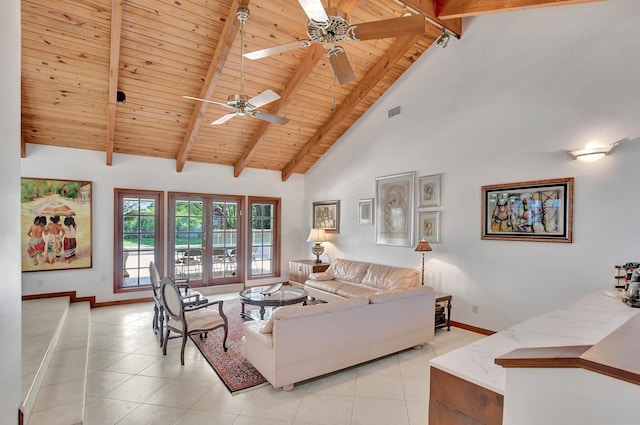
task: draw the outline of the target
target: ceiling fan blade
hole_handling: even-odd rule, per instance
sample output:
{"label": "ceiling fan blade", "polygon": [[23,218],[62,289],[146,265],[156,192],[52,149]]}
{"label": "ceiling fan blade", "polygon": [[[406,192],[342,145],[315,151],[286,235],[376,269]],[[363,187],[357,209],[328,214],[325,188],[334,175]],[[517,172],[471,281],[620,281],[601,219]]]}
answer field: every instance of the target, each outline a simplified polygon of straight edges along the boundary
{"label": "ceiling fan blade", "polygon": [[182,96],[183,98],[188,99],[214,104],[225,107],[231,109],[235,109],[227,104],[209,100],[198,98],[193,97],[189,96]]}
{"label": "ceiling fan blade", "polygon": [[405,17],[395,18],[358,24],[350,26],[354,29],[354,34],[355,40],[365,40],[387,38],[391,37],[412,36],[425,34],[427,30],[427,24],[423,15],[412,15]]}
{"label": "ceiling fan blade", "polygon": [[309,40],[299,40],[292,42],[248,53],[244,54],[244,57],[251,60],[255,60],[274,55],[298,48],[308,47],[313,43]]}
{"label": "ceiling fan blade", "polygon": [[326,13],[323,5],[321,0],[298,0],[299,4],[303,9],[308,18],[314,22],[323,23],[327,22],[329,19]]}
{"label": "ceiling fan blade", "polygon": [[284,125],[289,122],[289,118],[280,117],[280,116],[256,110],[251,112],[250,115],[253,117],[270,122],[276,124],[280,125]]}
{"label": "ceiling fan blade", "polygon": [[219,125],[224,123],[237,115],[237,113],[235,112],[233,113],[227,114],[212,122],[211,125]]}
{"label": "ceiling fan blade", "polygon": [[269,89],[268,89],[263,92],[259,94],[248,100],[248,101],[253,107],[257,108],[259,107],[280,99],[280,96],[276,93]]}
{"label": "ceiling fan blade", "polygon": [[340,84],[345,84],[355,79],[356,77],[349,60],[345,52],[341,50],[333,53],[329,56],[329,60],[334,70],[334,72]]}

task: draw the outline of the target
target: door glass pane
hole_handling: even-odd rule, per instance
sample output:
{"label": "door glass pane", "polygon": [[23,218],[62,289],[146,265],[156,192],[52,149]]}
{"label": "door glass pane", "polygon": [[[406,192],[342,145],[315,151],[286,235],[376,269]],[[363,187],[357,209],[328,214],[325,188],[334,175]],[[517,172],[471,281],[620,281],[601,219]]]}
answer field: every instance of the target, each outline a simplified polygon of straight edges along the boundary
{"label": "door glass pane", "polygon": [[148,268],[149,262],[154,261],[156,220],[156,203],[155,199],[133,198],[125,198],[122,203],[123,226],[122,231],[123,271],[123,288],[131,288],[150,284]]}
{"label": "door glass pane", "polygon": [[213,201],[211,204],[212,217],[211,224],[211,264],[210,273],[213,279],[233,277],[237,275],[238,268],[237,241],[238,203],[235,201]]}
{"label": "door glass pane", "polygon": [[198,200],[190,201],[181,200],[175,202],[174,212],[175,218],[174,238],[175,274],[175,278],[187,278],[190,280],[202,280],[202,223],[203,219],[202,202]]}

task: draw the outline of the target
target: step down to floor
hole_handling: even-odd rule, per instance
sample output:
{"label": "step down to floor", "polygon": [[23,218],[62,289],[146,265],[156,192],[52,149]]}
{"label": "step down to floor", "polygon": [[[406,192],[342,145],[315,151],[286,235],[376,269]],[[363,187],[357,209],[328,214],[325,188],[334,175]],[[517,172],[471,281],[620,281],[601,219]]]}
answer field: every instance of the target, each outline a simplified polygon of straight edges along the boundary
{"label": "step down to floor", "polygon": [[[23,302],[23,321],[27,310],[27,315],[35,310],[34,317],[27,318],[27,327],[23,326],[23,335],[31,333],[37,340],[31,338],[26,347],[23,339],[23,391],[27,387],[22,408],[24,425],[71,425],[82,424],[85,395],[90,317],[90,306],[88,302],[75,303],[69,304],[69,299],[65,297],[66,308],[42,302],[51,300],[35,300]],[[35,354],[40,351],[44,352],[39,364],[31,379],[31,385],[27,384],[34,369]],[[42,328],[42,332],[27,329],[34,326]],[[30,352],[29,360],[24,360],[26,351]],[[42,347],[48,339],[49,343],[44,351]],[[48,320],[43,310],[47,310],[50,316]],[[25,303],[41,302],[34,305],[25,305]],[[31,344],[40,348],[30,349]],[[65,310],[60,314],[59,309]]]}

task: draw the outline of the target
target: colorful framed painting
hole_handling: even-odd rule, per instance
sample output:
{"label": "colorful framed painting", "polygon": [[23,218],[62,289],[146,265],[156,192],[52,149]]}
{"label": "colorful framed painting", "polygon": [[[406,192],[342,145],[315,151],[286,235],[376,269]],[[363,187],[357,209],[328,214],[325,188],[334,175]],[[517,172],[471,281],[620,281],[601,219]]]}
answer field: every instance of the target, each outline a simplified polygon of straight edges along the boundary
{"label": "colorful framed painting", "polygon": [[542,180],[485,186],[481,187],[482,205],[482,239],[553,242],[572,243],[573,204],[574,178],[563,178],[558,179]]}
{"label": "colorful framed painting", "polygon": [[326,233],[339,233],[340,211],[340,201],[333,201],[313,202],[313,216],[312,220],[313,224],[313,228],[324,229]]}
{"label": "colorful framed painting", "polygon": [[419,241],[424,239],[430,243],[440,243],[440,211],[429,211],[427,212],[418,212],[417,217],[417,240]]}
{"label": "colorful framed painting", "polygon": [[21,178],[22,272],[29,272],[92,268],[92,182],[86,181]]}
{"label": "colorful framed painting", "polygon": [[385,176],[376,178],[376,244],[409,247],[413,245],[414,190],[415,172],[409,172],[389,176]]}
{"label": "colorful framed painting", "polygon": [[373,198],[369,199],[364,199],[358,200],[358,225],[372,225],[374,222]]}
{"label": "colorful framed painting", "polygon": [[421,208],[436,207],[440,206],[441,188],[441,174],[435,174],[437,175],[424,176],[418,178],[418,207]]}

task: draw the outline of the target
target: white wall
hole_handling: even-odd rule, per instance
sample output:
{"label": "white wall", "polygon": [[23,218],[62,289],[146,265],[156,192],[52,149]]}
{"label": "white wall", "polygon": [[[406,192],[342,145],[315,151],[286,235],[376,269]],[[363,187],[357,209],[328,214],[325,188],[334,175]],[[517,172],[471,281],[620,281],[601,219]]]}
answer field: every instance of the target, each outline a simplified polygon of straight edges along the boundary
{"label": "white wall", "polygon": [[188,162],[181,173],[176,172],[176,161],[171,160],[114,154],[112,166],[105,166],[106,156],[104,152],[88,151],[28,144],[26,158],[21,160],[23,177],[87,180],[93,181],[93,267],[89,269],[23,273],[23,295],[75,290],[79,296],[96,296],[96,301],[100,302],[151,296],[149,291],[120,294],[113,294],[114,188],[122,188],[189,192],[215,194],[227,194],[281,197],[282,215],[281,219],[282,249],[281,278],[247,281],[248,285],[284,280],[288,275],[288,260],[301,256],[300,251],[304,249],[303,258],[310,258],[305,241],[307,229],[303,227],[303,219],[299,213],[303,204],[303,176],[297,174],[283,183],[279,172],[250,169],[245,170],[238,178],[233,178],[233,167]]}
{"label": "white wall", "polygon": [[[420,255],[411,248],[374,245],[374,226],[357,226],[357,199],[375,197],[375,177],[411,171],[418,176],[442,173],[441,240],[427,256],[425,280],[437,290],[453,294],[453,320],[496,331],[565,304],[600,287],[613,285],[614,265],[629,261],[640,261],[640,236],[636,226],[640,198],[636,194],[640,171],[636,165],[640,155],[640,79],[640,1],[619,0],[488,15],[465,21],[463,39],[452,39],[445,50],[433,45],[305,176],[305,218],[308,227],[311,221],[311,204],[315,201],[339,199],[341,203],[340,235],[334,235],[324,258],[343,257],[420,269]],[[480,187],[484,185],[575,176],[574,243],[487,241],[480,240]],[[573,160],[563,151],[582,147],[592,140],[607,144],[626,138],[611,155],[591,165]],[[403,113],[388,120],[387,110],[400,105]],[[472,313],[472,304],[479,305],[478,314]]]}
{"label": "white wall", "polygon": [[2,174],[0,181],[0,198],[3,204],[2,225],[0,229],[0,268],[2,275],[0,286],[0,328],[0,338],[2,345],[0,352],[0,417],[4,423],[17,423],[18,410],[21,399],[21,311],[20,258],[20,231],[19,189],[20,169],[18,159],[20,155],[20,1],[3,1],[0,10],[0,55],[2,62],[0,69],[0,85],[2,91],[0,102],[0,167]]}

